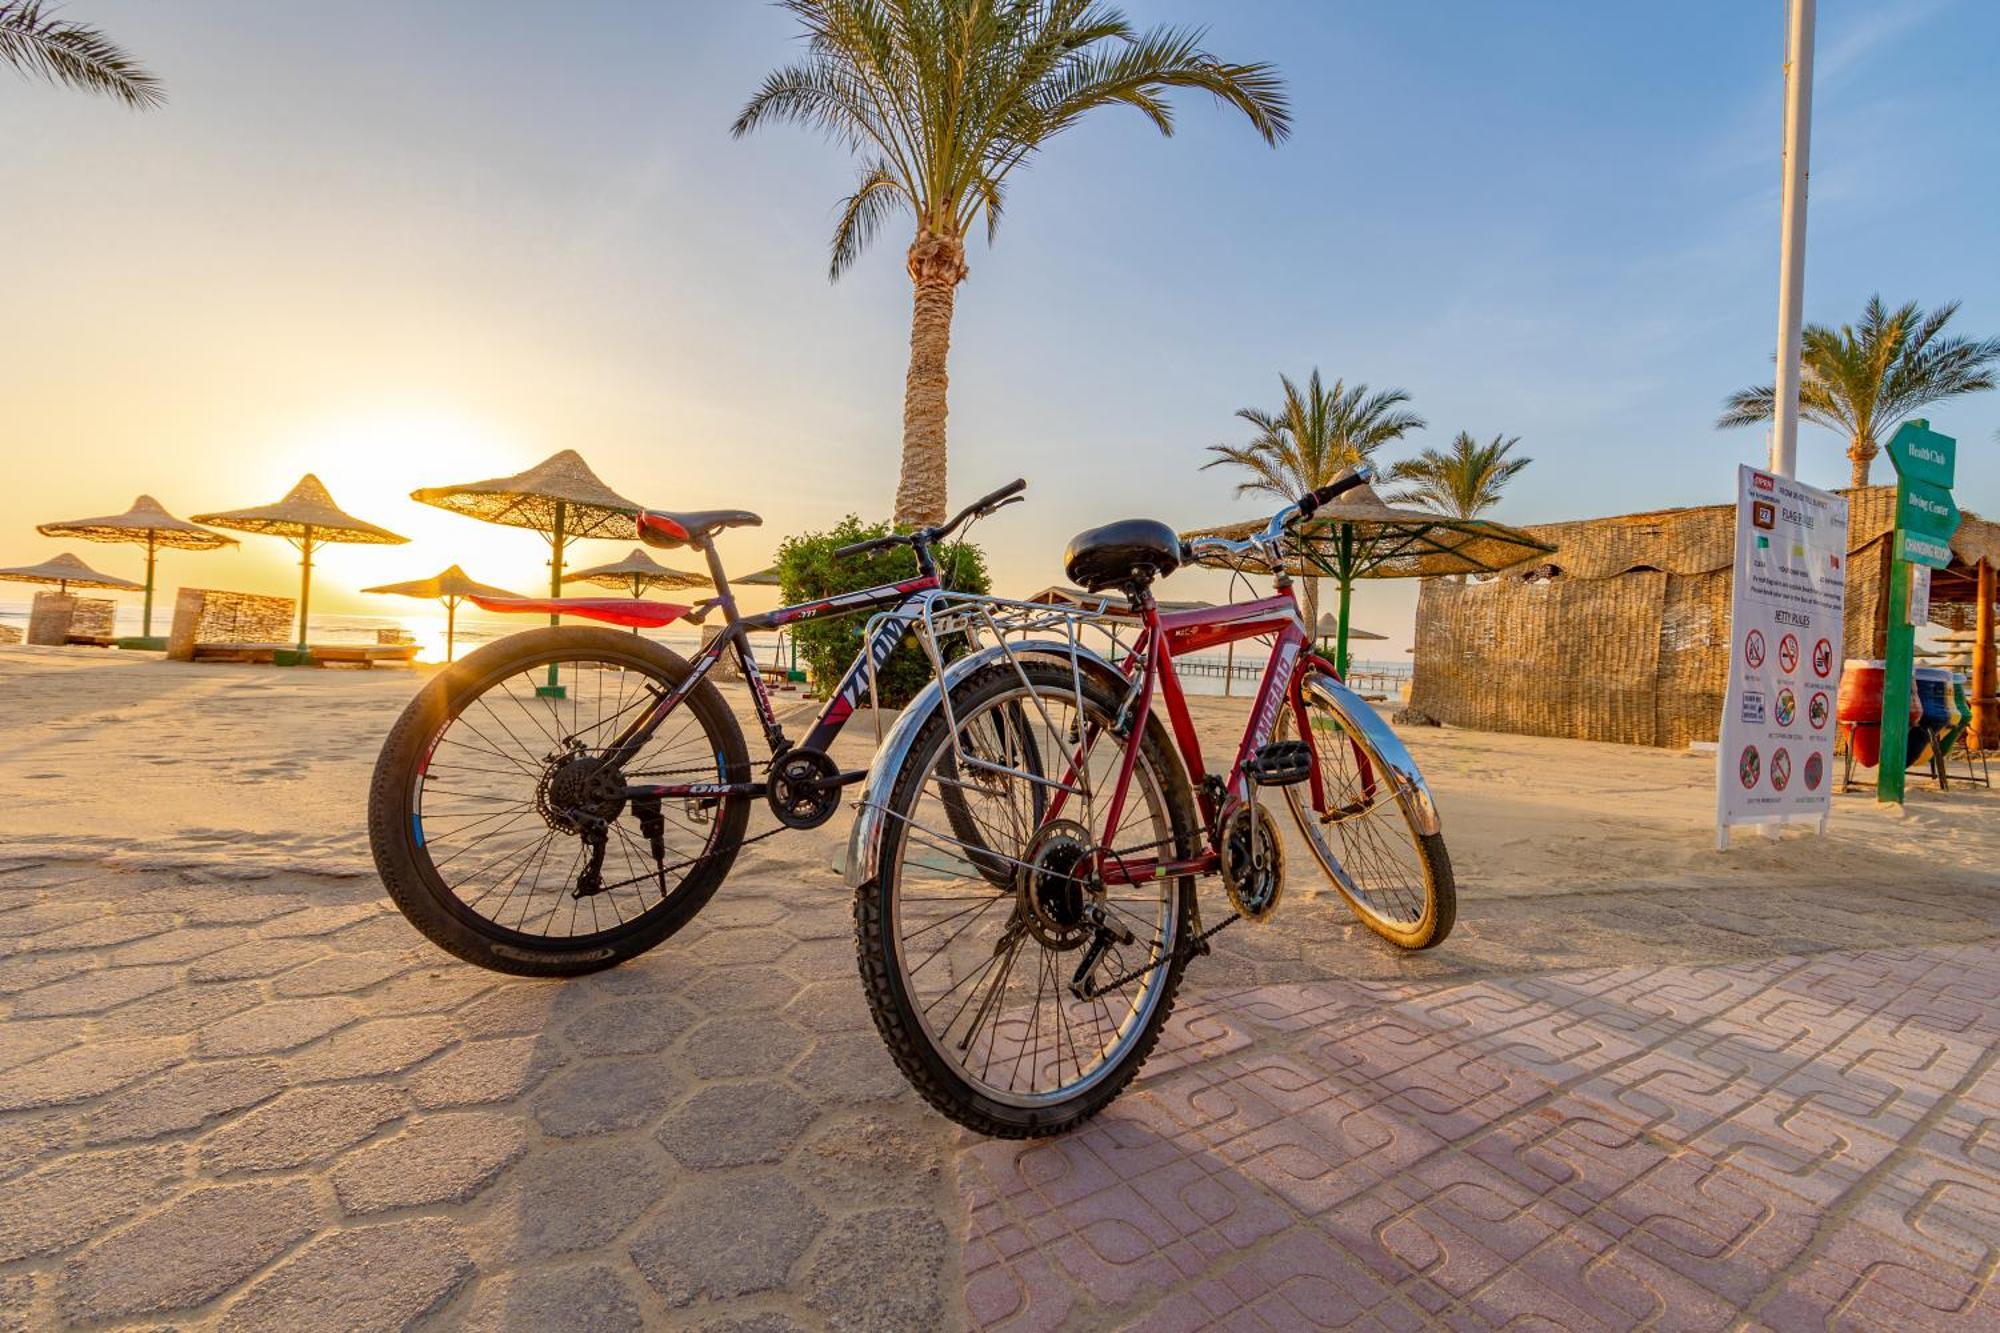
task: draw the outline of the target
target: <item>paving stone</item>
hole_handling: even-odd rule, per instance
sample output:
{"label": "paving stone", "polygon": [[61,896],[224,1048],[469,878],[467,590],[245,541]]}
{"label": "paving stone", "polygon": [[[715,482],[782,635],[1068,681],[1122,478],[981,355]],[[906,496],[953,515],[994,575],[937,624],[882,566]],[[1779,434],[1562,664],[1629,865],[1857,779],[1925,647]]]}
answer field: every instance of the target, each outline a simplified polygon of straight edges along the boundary
{"label": "paving stone", "polygon": [[530,981],[522,979],[509,979],[496,990],[481,996],[458,1011],[457,1016],[468,1034],[475,1037],[514,1036],[545,1033],[557,1026],[562,1014],[578,1007],[582,1000],[579,992],[567,989],[568,983],[557,981]]}
{"label": "paving stone", "polygon": [[701,1320],[687,1326],[689,1333],[807,1333],[808,1327],[781,1313],[767,1311],[744,1315],[721,1315]]}
{"label": "paving stone", "polygon": [[119,1005],[166,989],[176,983],[175,970],[171,966],[110,968],[86,972],[20,993],[16,998],[13,1012],[15,1017],[37,1017],[100,1013]]}
{"label": "paving stone", "polygon": [[606,1245],[656,1204],[668,1185],[669,1172],[657,1149],[642,1140],[583,1139],[557,1145],[523,1159],[482,1201],[479,1251],[484,1262],[503,1264],[594,1250]]}
{"label": "paving stone", "polygon": [[373,1135],[379,1127],[407,1113],[407,1103],[399,1090],[385,1085],[354,1084],[292,1090],[206,1137],[200,1145],[203,1168],[213,1173],[294,1168],[326,1160]]}
{"label": "paving stone", "polygon": [[7,1184],[5,1208],[0,1208],[0,1264],[66,1249],[168,1195],[183,1177],[182,1154],[178,1149],[151,1149],[75,1154]]}
{"label": "paving stone", "polygon": [[277,939],[324,936],[377,915],[382,909],[372,904],[350,904],[337,906],[313,906],[268,920],[256,927],[255,933],[263,939]]}
{"label": "paving stone", "polygon": [[711,1086],[700,1091],[666,1118],[655,1137],[684,1164],[692,1167],[709,1168],[779,1160],[817,1115],[812,1104],[779,1082],[757,1082]]}
{"label": "paving stone", "polygon": [[775,967],[754,965],[705,969],[681,988],[681,995],[700,1012],[717,1013],[775,1009],[797,994],[799,983]]}
{"label": "paving stone", "polygon": [[18,1019],[0,1025],[0,1071],[36,1060],[76,1043],[86,1032],[87,1020],[77,1017],[38,1020]]}
{"label": "paving stone", "polygon": [[244,937],[242,930],[228,927],[177,926],[171,930],[129,943],[108,952],[104,959],[112,966],[187,962],[219,951],[242,941]]}
{"label": "paving stone", "polygon": [[190,903],[181,910],[191,922],[222,924],[255,924],[290,914],[305,905],[305,899],[292,895],[268,894],[239,894],[234,892],[217,896],[208,896],[205,901]]}
{"label": "paving stone", "polygon": [[416,965],[406,952],[371,952],[322,958],[276,977],[271,984],[272,994],[283,997],[304,997],[359,992],[410,969]]}
{"label": "paving stone", "polygon": [[176,923],[173,914],[125,914],[99,917],[52,929],[23,940],[19,947],[37,952],[52,952],[71,949],[91,949],[103,953],[118,945],[171,931]]}
{"label": "paving stone", "polygon": [[858,1105],[914,1096],[876,1033],[872,1032],[821,1036],[807,1055],[791,1070],[791,1078],[822,1102],[835,1105]]}
{"label": "paving stone", "polygon": [[195,1129],[214,1119],[254,1105],[276,1095],[286,1086],[278,1065],[266,1059],[182,1065],[145,1084],[123,1090],[90,1112],[81,1123],[84,1135],[91,1143],[150,1139]]}
{"label": "paving stone", "polygon": [[780,1288],[825,1221],[823,1211],[778,1170],[697,1179],[672,1197],[659,1216],[639,1229],[630,1248],[634,1264],[663,1299],[677,1308],[700,1300],[720,1300]]}
{"label": "paving stone", "polygon": [[829,1199],[845,1204],[871,1203],[876,1204],[901,1203],[924,1198],[942,1180],[949,1133],[941,1121],[927,1115],[918,1123],[909,1123],[877,1113],[822,1125],[815,1129],[795,1158],[798,1174]]}
{"label": "paving stone", "polygon": [[302,1046],[352,1023],[358,1012],[348,1000],[277,1001],[225,1019],[201,1029],[197,1035],[197,1053],[208,1058],[281,1052]]}
{"label": "paving stone", "polygon": [[654,1120],[687,1085],[675,1062],[662,1059],[628,1059],[584,1064],[548,1079],[533,1096],[532,1111],[545,1133],[564,1138],[607,1133],[640,1127]]}
{"label": "paving stone", "polygon": [[577,1053],[594,1056],[659,1052],[694,1025],[695,1014],[689,1007],[664,996],[650,995],[609,1001],[586,1010],[563,1026],[563,1035]]}
{"label": "paving stone", "polygon": [[404,1330],[447,1302],[475,1270],[458,1227],[442,1218],[423,1219],[339,1232],[320,1237],[255,1284],[227,1310],[218,1327],[224,1330],[327,1328],[360,1332]]}
{"label": "paving stone", "polygon": [[338,1165],[332,1177],[337,1199],[348,1214],[362,1214],[409,1206],[463,1202],[475,1196],[528,1149],[526,1128],[517,1118],[505,1114],[449,1113],[422,1118],[396,1137],[357,1150]]}
{"label": "paving stone", "polygon": [[[692,947],[706,964],[723,965],[739,963],[774,963],[793,946],[793,940],[781,931],[769,928],[752,927],[710,930],[692,941]],[[851,952],[848,966],[852,970]]]}
{"label": "paving stone", "polygon": [[789,1024],[772,1018],[750,1025],[739,1019],[716,1019],[702,1024],[689,1035],[684,1051],[696,1077],[704,1079],[732,1078],[774,1074],[782,1071],[806,1049],[810,1038]]}
{"label": "paving stone", "polygon": [[66,1319],[79,1322],[164,1313],[195,1307],[218,1297],[313,1231],[315,1212],[310,1185],[302,1181],[225,1184],[200,1190],[94,1244],[66,1264],[59,1289],[59,1309]]}
{"label": "paving stone", "polygon": [[220,984],[183,983],[167,990],[117,1007],[97,1020],[97,1036],[178,1035],[188,1033],[262,1004],[262,996],[254,983]]}
{"label": "paving stone", "polygon": [[527,1329],[561,1329],[568,1333],[626,1333],[646,1327],[645,1318],[626,1278],[617,1270],[603,1264],[581,1267],[485,1276],[457,1324],[468,1333],[507,1333]]}
{"label": "paving stone", "polygon": [[441,1015],[385,1019],[363,1022],[337,1032],[288,1061],[288,1068],[295,1082],[360,1078],[402,1071],[424,1060],[457,1039],[456,1025],[447,1017]]}
{"label": "paving stone", "polygon": [[308,941],[271,941],[258,939],[245,942],[202,957],[189,965],[187,975],[193,981],[232,981],[258,979],[274,976],[324,956],[323,947]]}
{"label": "paving stone", "polygon": [[101,905],[89,902],[49,899],[0,915],[0,938],[25,938],[99,917],[102,913]]}
{"label": "paving stone", "polygon": [[822,1316],[831,1330],[887,1330],[939,1327],[944,1318],[942,1280],[947,1244],[945,1226],[927,1209],[891,1208],[852,1214],[832,1224],[808,1261],[804,1277],[805,1302]]}
{"label": "paving stone", "polygon": [[489,992],[502,983],[496,974],[458,964],[454,961],[454,972],[411,971],[393,978],[371,991],[366,999],[369,1012],[381,1017],[433,1014],[443,1015],[474,998]]}
{"label": "paving stone", "polygon": [[0,958],[0,995],[14,995],[95,970],[100,966],[100,961],[87,951],[54,955],[30,954]]}
{"label": "paving stone", "polygon": [[179,1059],[184,1045],[177,1040],[132,1038],[86,1042],[19,1066],[0,1079],[0,1112],[69,1104],[112,1091],[169,1066]]}
{"label": "paving stone", "polygon": [[408,1076],[408,1089],[419,1106],[435,1109],[476,1105],[512,1100],[536,1085],[548,1072],[563,1063],[563,1054],[548,1040],[537,1036],[473,1041],[449,1051]]}
{"label": "paving stone", "polygon": [[34,1308],[38,1276],[30,1271],[0,1278],[0,1333],[25,1333],[32,1327],[38,1312]]}
{"label": "paving stone", "polygon": [[789,1020],[806,1029],[817,1032],[873,1032],[872,1019],[860,987],[852,977],[838,981],[810,982],[799,988],[797,995],[785,1006],[784,1013]]}

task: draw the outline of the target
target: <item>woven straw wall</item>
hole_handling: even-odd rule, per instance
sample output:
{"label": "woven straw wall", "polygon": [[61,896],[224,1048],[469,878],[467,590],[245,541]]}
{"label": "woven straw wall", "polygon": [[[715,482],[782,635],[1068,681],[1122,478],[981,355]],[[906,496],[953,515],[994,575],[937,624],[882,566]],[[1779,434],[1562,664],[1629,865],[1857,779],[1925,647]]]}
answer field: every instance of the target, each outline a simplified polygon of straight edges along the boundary
{"label": "woven straw wall", "polygon": [[[1481,729],[1675,747],[1715,738],[1727,681],[1734,506],[1718,505],[1530,527],[1528,531],[1558,547],[1526,576],[1514,574],[1472,583],[1426,579],[1419,598],[1411,708],[1449,724]],[[1873,487],[1851,493],[1844,656],[1878,659],[1882,654],[1894,488]],[[1952,543],[1957,566],[1984,557],[2000,562],[2000,527],[1968,515]],[[1933,618],[1950,624],[1954,609],[1934,603]]]}

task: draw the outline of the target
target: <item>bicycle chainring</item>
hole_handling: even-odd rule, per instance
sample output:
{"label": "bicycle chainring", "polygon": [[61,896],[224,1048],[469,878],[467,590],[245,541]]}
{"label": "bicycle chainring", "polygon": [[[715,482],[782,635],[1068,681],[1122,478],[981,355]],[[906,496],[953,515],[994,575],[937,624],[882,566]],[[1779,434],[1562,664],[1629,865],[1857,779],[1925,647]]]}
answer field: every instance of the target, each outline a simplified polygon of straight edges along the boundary
{"label": "bicycle chainring", "polygon": [[1224,819],[1221,842],[1221,875],[1231,905],[1242,918],[1256,923],[1266,919],[1276,910],[1284,887],[1285,865],[1282,841],[1274,815],[1258,801],[1250,801],[1238,807]]}
{"label": "bicycle chainring", "polygon": [[837,812],[840,802],[839,770],[830,756],[822,751],[811,749],[794,749],[772,763],[767,779],[766,798],[777,819],[789,828],[804,830],[821,826]]}

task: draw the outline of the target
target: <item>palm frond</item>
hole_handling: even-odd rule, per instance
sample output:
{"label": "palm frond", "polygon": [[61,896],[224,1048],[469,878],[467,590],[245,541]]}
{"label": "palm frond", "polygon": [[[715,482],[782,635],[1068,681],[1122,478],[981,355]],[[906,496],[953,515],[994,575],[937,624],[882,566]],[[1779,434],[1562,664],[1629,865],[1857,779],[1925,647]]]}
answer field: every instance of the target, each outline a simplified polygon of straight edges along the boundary
{"label": "palm frond", "polygon": [[164,105],[165,91],[158,78],[95,27],[55,17],[40,0],[6,0],[0,3],[0,61],[27,75],[58,85],[108,95],[135,109]]}

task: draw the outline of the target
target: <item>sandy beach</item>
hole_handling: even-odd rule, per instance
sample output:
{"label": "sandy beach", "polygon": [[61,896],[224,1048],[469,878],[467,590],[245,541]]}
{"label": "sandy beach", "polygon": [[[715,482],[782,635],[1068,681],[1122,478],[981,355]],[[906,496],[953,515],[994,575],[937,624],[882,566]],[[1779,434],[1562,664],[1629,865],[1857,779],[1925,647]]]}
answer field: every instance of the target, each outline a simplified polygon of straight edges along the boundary
{"label": "sandy beach", "polygon": [[[1342,906],[1296,879],[1272,925],[1226,931],[1193,967],[1159,1051],[1109,1111],[1063,1140],[984,1141],[934,1115],[902,1083],[871,1026],[854,971],[849,900],[835,869],[846,821],[757,843],[694,925],[628,966],[563,984],[502,979],[432,949],[384,900],[360,826],[374,748],[422,673],[182,666],[104,652],[2,648],[6,839],[0,867],[0,1328],[169,1321],[180,1327],[285,1328],[308,1316],[343,1327],[1055,1328],[1502,1325],[1528,1311],[1569,1328],[1906,1323],[1989,1321],[1990,1233],[2000,1186],[1982,1130],[1995,1113],[2000,921],[1992,793],[1917,789],[1900,815],[1861,795],[1837,799],[1832,833],[1713,850],[1711,760],[1684,754],[1436,729],[1405,733],[1437,791],[1462,895],[1457,932],[1437,951],[1402,956],[1356,929]],[[1204,737],[1217,745],[1241,723],[1242,701],[1197,700]],[[849,731],[842,760],[866,759],[867,717]]]}

